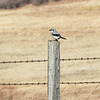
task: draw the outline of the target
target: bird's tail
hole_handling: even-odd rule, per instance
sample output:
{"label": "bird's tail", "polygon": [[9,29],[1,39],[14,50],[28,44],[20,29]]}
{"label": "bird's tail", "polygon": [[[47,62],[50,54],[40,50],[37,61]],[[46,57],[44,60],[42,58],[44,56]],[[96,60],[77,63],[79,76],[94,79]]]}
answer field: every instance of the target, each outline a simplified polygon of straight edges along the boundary
{"label": "bird's tail", "polygon": [[61,38],[66,40],[67,39],[61,36],[60,38]]}

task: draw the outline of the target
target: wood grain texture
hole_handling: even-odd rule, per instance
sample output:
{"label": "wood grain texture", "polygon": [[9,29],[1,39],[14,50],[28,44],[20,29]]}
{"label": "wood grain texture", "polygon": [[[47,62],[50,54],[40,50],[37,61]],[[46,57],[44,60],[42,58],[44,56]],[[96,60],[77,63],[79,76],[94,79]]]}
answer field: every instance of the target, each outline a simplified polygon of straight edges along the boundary
{"label": "wood grain texture", "polygon": [[48,42],[48,62],[49,60],[48,65],[48,100],[60,100],[60,42],[52,40],[51,40],[49,41]]}

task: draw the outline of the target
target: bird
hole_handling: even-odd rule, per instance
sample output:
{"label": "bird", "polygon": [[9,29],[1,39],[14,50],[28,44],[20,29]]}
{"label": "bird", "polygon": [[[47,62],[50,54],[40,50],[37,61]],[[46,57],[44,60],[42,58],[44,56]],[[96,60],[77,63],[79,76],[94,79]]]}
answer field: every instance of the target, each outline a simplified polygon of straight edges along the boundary
{"label": "bird", "polygon": [[53,38],[57,41],[58,41],[58,39],[61,39],[59,38],[64,39],[66,40],[66,38],[62,37],[56,30],[55,28],[52,28],[48,31],[51,31],[51,34]]}

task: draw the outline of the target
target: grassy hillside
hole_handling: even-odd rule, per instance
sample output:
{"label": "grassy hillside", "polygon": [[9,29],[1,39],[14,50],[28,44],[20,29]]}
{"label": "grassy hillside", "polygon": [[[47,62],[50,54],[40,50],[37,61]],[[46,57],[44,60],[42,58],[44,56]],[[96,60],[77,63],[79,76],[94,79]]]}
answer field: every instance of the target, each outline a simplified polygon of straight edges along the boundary
{"label": "grassy hillside", "polygon": [[[59,33],[68,39],[65,41],[60,39],[61,47],[61,58],[65,58],[86,57],[99,57],[100,51],[100,0],[92,0],[90,1],[84,1],[68,3],[67,1],[62,1],[39,6],[28,5],[24,7],[13,10],[0,10],[0,61],[27,60],[44,59],[48,59],[47,55],[48,47],[47,49],[48,41],[49,40],[53,39],[49,31],[47,31],[51,28],[56,28]],[[47,63],[30,63],[26,64],[0,64],[0,83],[9,82],[11,83],[16,82],[47,82]],[[71,61],[61,62],[61,81],[67,82],[72,81],[100,81],[100,60],[95,61]],[[3,100],[46,100],[47,94],[46,95],[47,90],[47,86],[0,86],[0,99]],[[100,85],[61,85],[61,100],[74,100],[74,98],[80,100],[88,99],[89,100],[99,100]],[[94,90],[93,94],[90,92]],[[77,95],[78,93],[79,91],[79,95]]]}

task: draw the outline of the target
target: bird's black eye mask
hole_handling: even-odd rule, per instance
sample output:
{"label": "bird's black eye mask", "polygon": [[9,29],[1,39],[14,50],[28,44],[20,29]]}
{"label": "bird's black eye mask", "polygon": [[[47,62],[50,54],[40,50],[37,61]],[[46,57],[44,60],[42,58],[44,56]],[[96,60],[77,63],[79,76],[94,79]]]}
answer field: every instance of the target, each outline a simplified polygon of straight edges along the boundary
{"label": "bird's black eye mask", "polygon": [[55,31],[52,29],[48,30],[51,31]]}

